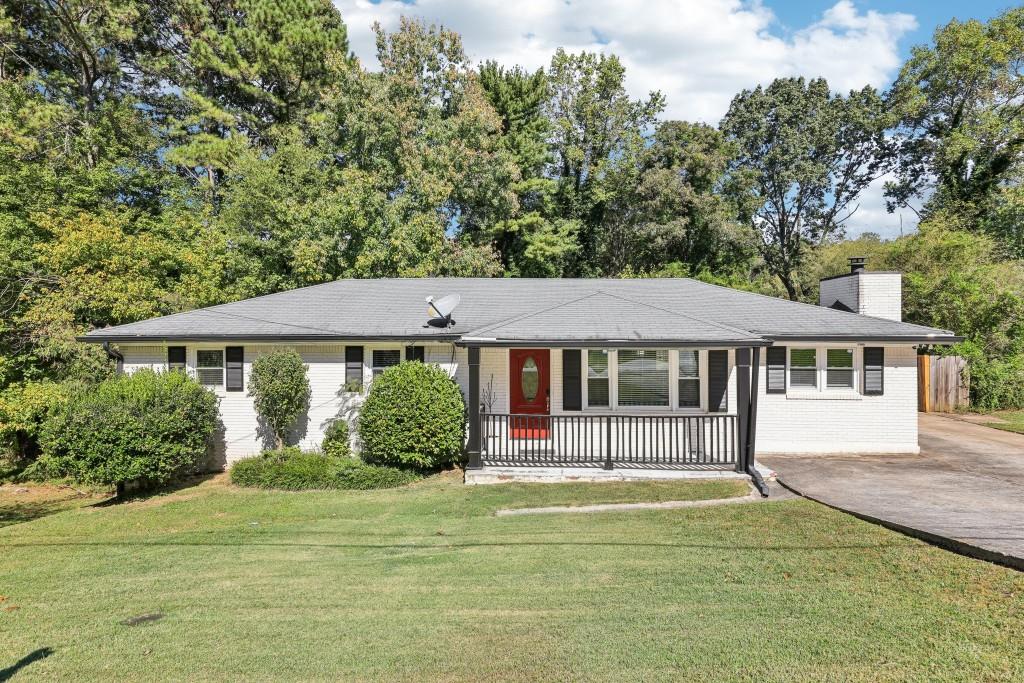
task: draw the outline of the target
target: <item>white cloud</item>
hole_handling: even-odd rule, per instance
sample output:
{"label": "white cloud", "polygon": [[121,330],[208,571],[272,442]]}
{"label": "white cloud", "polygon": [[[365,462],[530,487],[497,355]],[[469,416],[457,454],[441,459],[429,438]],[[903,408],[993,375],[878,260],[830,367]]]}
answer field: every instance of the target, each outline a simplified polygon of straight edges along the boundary
{"label": "white cloud", "polygon": [[825,76],[835,90],[886,85],[900,64],[898,40],[916,27],[915,18],[903,13],[860,12],[851,0],[841,0],[810,24],[790,32],[780,25],[769,8],[758,1],[724,0],[656,0],[625,2],[621,0],[590,0],[586,2],[563,0],[419,0],[413,4],[394,0],[335,0],[347,25],[353,51],[369,66],[376,66],[372,23],[377,20],[387,29],[395,29],[402,14],[442,24],[461,33],[467,52],[473,60],[495,59],[507,65],[518,64],[535,69],[547,65],[555,49],[602,51],[617,54],[627,67],[627,86],[632,95],[640,98],[652,90],[661,90],[667,98],[665,117],[718,122],[733,96],[742,89],[786,75]]}
{"label": "white cloud", "polygon": [[[370,69],[377,67],[372,22],[379,21],[388,31],[396,28],[402,15],[418,17],[460,32],[467,52],[474,62],[493,59],[507,65],[519,64],[532,69],[547,66],[555,49],[600,51],[619,55],[627,69],[627,88],[634,97],[644,97],[652,90],[661,90],[668,104],[663,117],[718,123],[735,93],[783,76],[825,77],[835,91],[844,91],[870,85],[883,88],[895,75],[901,63],[898,41],[918,25],[911,14],[860,11],[851,0],[841,0],[806,26],[790,29],[781,25],[768,6],[757,0],[631,0],[431,0],[403,1],[334,0],[347,24],[352,49]],[[860,207],[846,226],[851,237],[869,230],[890,238],[900,234],[900,215],[886,213],[881,180],[870,187],[860,199]],[[909,233],[917,222],[911,211],[903,214],[903,231]]]}

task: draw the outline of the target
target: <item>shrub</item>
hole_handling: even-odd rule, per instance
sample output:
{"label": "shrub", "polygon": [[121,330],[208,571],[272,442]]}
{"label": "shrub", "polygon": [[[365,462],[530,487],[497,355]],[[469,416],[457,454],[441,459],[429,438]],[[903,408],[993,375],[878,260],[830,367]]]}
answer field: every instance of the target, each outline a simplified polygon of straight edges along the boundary
{"label": "shrub", "polygon": [[291,490],[332,489],[365,490],[398,487],[420,479],[416,473],[391,467],[370,465],[351,457],[338,458],[315,452],[302,452],[297,448],[286,448],[278,451],[268,451],[259,456],[243,459],[233,465],[230,472],[232,482],[237,485],[250,487]]}
{"label": "shrub", "polygon": [[66,405],[45,422],[40,437],[41,450],[40,470],[51,476],[70,477],[86,483],[116,485],[137,480],[159,485],[195,467],[206,452],[208,441],[218,423],[218,407],[216,397],[182,372],[158,373],[142,370],[131,375],[112,378],[71,397]]}
{"label": "shrub", "polygon": [[0,450],[17,462],[33,459],[38,453],[38,435],[45,421],[62,407],[79,387],[73,384],[63,384],[47,381],[12,384],[0,392]]}
{"label": "shrub", "polygon": [[385,369],[373,382],[360,414],[358,428],[362,446],[361,455],[366,462],[409,468],[434,469],[457,462],[462,453],[464,430],[464,404],[460,388],[439,366],[419,362],[406,362]]}
{"label": "shrub", "polygon": [[291,349],[284,349],[256,358],[252,365],[248,395],[253,397],[256,411],[265,420],[272,430],[278,447],[283,445],[290,430],[299,416],[307,409],[310,396],[310,387],[307,375],[307,369],[298,353]]}
{"label": "shrub", "polygon": [[325,455],[336,457],[347,457],[351,455],[349,439],[349,428],[347,422],[341,419],[337,419],[330,423],[326,430],[322,444],[322,449]]}

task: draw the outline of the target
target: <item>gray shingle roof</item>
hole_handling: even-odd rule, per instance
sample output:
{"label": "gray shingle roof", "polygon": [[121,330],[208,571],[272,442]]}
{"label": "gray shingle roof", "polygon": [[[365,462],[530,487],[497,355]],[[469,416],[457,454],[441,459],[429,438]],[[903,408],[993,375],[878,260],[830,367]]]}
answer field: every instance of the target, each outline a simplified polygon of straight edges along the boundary
{"label": "gray shingle roof", "polygon": [[[530,342],[592,342],[624,340],[637,343],[665,341],[700,344],[753,343],[777,339],[866,340],[942,343],[956,340],[952,332],[876,318],[729,289],[689,279],[507,279],[425,278],[405,279],[344,280],[89,332],[84,338],[89,341],[142,341],[227,339],[333,340],[352,339],[464,340],[471,343]],[[446,329],[427,325],[427,295],[439,296],[457,292],[463,299],[453,315],[454,324]]]}

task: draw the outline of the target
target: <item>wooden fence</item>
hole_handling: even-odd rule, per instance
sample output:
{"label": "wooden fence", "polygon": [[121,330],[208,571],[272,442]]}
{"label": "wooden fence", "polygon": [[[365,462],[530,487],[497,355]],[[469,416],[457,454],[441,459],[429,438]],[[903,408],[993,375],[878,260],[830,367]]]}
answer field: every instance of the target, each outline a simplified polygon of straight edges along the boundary
{"label": "wooden fence", "polygon": [[969,407],[969,374],[966,359],[956,356],[940,356],[918,355],[918,407],[920,412],[951,412]]}

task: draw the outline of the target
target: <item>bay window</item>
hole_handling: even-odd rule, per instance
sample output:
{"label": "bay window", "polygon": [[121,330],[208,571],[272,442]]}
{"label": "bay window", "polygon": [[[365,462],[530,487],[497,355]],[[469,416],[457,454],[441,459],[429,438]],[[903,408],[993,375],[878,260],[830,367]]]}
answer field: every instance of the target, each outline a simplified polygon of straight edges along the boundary
{"label": "bay window", "polygon": [[619,406],[656,407],[669,406],[669,372],[668,351],[647,349],[622,349],[617,352],[618,359],[617,364],[618,381],[617,385]]}

